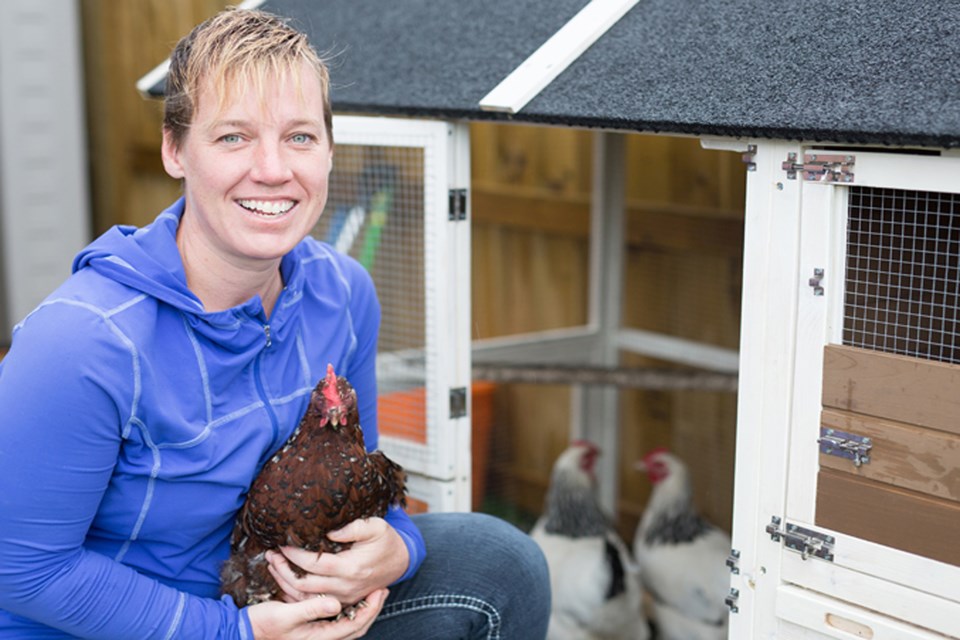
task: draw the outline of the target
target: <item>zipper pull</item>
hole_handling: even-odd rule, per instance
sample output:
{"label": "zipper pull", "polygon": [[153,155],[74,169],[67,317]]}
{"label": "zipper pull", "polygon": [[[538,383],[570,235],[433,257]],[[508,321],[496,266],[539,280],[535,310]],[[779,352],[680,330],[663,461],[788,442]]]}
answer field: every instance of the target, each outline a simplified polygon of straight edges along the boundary
{"label": "zipper pull", "polygon": [[265,347],[269,348],[272,344],[271,332],[269,324],[266,324],[263,326],[265,335],[266,341]]}

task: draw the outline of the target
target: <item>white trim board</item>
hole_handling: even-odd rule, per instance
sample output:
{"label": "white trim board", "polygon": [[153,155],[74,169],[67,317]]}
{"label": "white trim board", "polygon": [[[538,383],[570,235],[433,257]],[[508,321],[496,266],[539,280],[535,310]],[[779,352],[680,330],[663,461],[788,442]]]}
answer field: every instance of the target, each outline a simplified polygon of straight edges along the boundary
{"label": "white trim board", "polygon": [[639,0],[592,0],[494,88],[479,103],[481,110],[517,113],[606,32],[636,4]]}

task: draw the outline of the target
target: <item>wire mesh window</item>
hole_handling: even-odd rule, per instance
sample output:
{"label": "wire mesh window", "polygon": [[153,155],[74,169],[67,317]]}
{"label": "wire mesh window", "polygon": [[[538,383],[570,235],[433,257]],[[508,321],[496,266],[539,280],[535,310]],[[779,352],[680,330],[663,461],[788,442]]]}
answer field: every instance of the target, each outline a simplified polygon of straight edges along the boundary
{"label": "wire mesh window", "polygon": [[851,187],[849,199],[843,344],[949,363],[960,363],[959,318],[960,252],[960,194],[866,187]]}
{"label": "wire mesh window", "polygon": [[372,274],[383,311],[379,349],[383,351],[422,349],[424,344],[423,243],[423,150],[419,148],[337,145],[335,167],[331,175],[326,209],[312,235],[355,258]]}
{"label": "wire mesh window", "polygon": [[372,275],[382,310],[378,356],[395,355],[397,360],[412,363],[405,371],[413,373],[398,381],[380,375],[379,425],[381,433],[395,435],[417,442],[425,442],[424,360],[425,342],[424,245],[424,154],[423,148],[337,144],[333,173],[330,177],[327,206],[312,235],[357,259]]}

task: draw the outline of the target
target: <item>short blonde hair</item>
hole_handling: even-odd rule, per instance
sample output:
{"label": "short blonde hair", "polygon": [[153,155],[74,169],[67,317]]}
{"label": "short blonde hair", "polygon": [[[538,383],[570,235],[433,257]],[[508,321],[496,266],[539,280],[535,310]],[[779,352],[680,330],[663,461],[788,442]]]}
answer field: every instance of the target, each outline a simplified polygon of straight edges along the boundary
{"label": "short blonde hair", "polygon": [[171,56],[165,87],[163,127],[171,134],[173,144],[179,148],[186,136],[198,108],[199,95],[209,78],[222,106],[235,92],[244,90],[251,83],[263,94],[264,80],[271,78],[301,82],[300,69],[303,62],[317,74],[323,95],[323,116],[328,140],[332,146],[332,115],[329,96],[329,74],[327,65],[310,45],[305,34],[291,27],[284,19],[264,11],[229,8],[198,25],[176,45]]}

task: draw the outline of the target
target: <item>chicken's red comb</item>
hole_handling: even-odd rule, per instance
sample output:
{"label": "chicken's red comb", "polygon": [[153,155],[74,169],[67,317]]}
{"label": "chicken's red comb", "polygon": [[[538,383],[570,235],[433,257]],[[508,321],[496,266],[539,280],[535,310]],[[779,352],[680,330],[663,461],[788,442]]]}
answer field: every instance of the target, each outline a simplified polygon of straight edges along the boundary
{"label": "chicken's red comb", "polygon": [[595,453],[600,453],[600,448],[595,444],[585,439],[576,439],[570,442],[570,446],[579,446],[584,447],[591,451]]}
{"label": "chicken's red comb", "polygon": [[643,456],[643,461],[647,462],[654,457],[664,453],[669,453],[669,448],[661,446],[653,449]]}
{"label": "chicken's red comb", "polygon": [[340,405],[341,401],[337,388],[337,378],[332,364],[328,364],[323,391],[324,396],[330,406]]}

